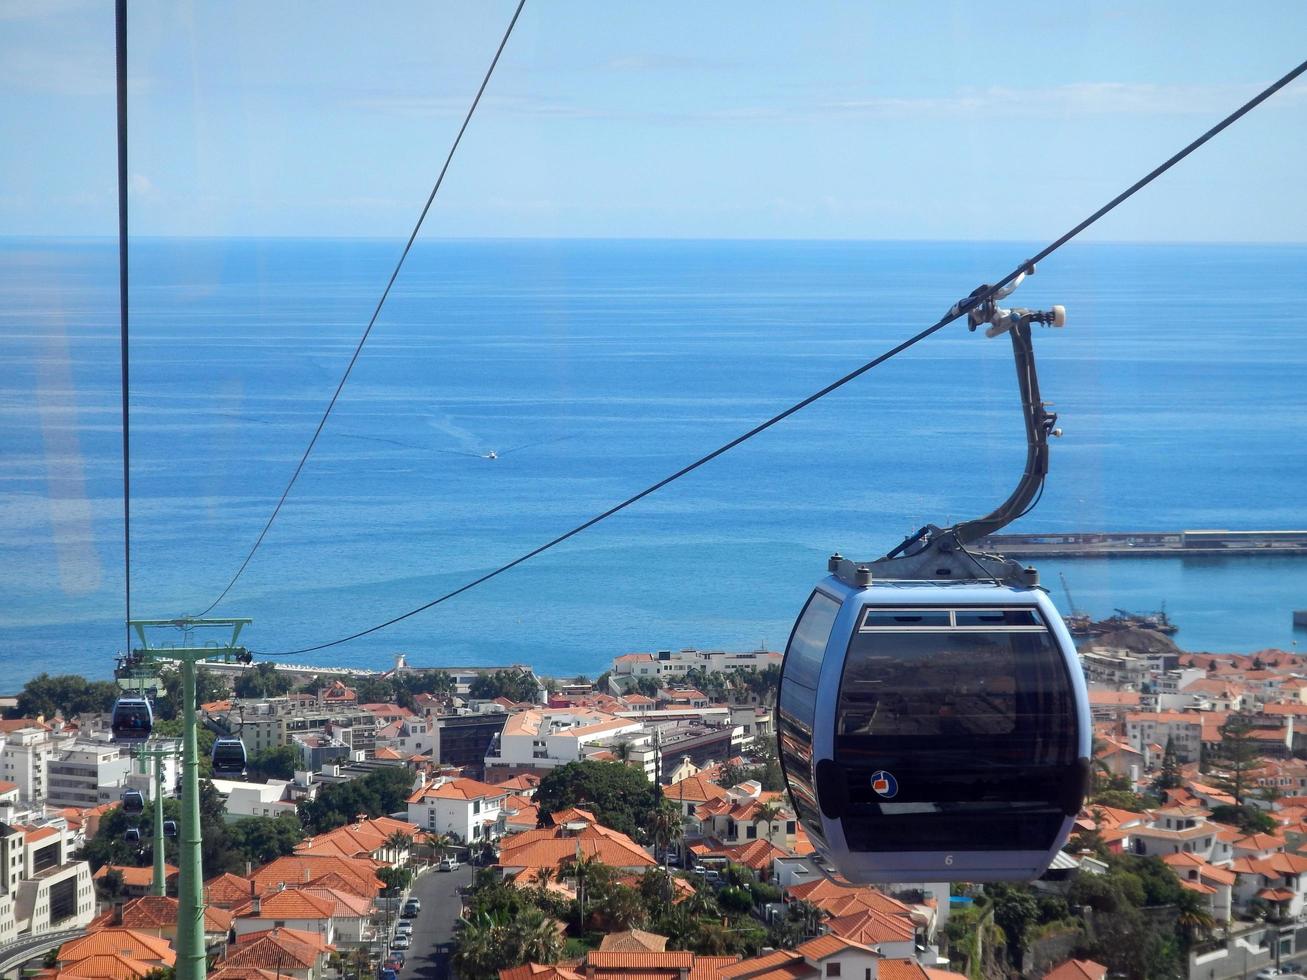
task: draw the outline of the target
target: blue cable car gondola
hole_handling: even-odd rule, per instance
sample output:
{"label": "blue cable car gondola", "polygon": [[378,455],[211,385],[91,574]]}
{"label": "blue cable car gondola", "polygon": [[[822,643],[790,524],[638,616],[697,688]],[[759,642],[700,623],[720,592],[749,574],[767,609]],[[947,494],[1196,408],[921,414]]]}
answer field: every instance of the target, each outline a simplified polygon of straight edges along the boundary
{"label": "blue cable car gondola", "polygon": [[213,776],[220,778],[242,777],[246,772],[246,750],[240,737],[221,737],[215,740],[211,757]]}
{"label": "blue cable car gondola", "polygon": [[153,714],[150,702],[147,698],[138,696],[121,696],[116,700],[113,708],[111,726],[115,741],[132,744],[145,742],[151,735],[153,724]]}
{"label": "blue cable car gondola", "polygon": [[121,800],[122,809],[125,814],[133,815],[143,813],[145,806],[145,800],[143,795],[140,791],[133,789],[127,789],[122,793]]}
{"label": "blue cable car gondola", "polygon": [[125,841],[130,844],[139,844],[141,840],[141,836],[139,828],[131,827],[126,830],[124,837]]}
{"label": "blue cable car gondola", "polygon": [[796,623],[783,660],[776,728],[782,769],[798,817],[821,854],[853,882],[1028,880],[1042,874],[1067,837],[1087,789],[1092,731],[1085,684],[1071,637],[1033,570],[1000,556],[972,553],[965,547],[1029,511],[1048,472],[1047,436],[1060,434],[1039,396],[1029,324],[1063,325],[1064,313],[997,309],[991,300],[970,314],[972,328],[988,321],[990,336],[1011,332],[1025,414],[1029,456],[1022,479],[1009,499],[989,516],[947,528],[927,525],[879,561],[859,564],[835,555]]}
{"label": "blue cable car gondola", "polygon": [[172,820],[165,820],[163,824],[163,836],[170,838],[176,838],[178,835],[178,825],[176,821]]}

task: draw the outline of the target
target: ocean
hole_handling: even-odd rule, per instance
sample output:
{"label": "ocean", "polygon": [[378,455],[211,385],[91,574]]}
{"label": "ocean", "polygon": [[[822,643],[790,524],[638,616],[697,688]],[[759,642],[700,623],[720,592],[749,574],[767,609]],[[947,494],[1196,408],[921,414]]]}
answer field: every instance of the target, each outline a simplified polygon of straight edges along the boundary
{"label": "ocean", "polygon": [[[290,650],[349,634],[417,605],[523,553],[691,461],[932,322],[958,298],[1011,269],[1038,246],[1016,242],[428,241],[416,246],[304,473],[259,553],[215,614],[253,618],[242,639],[257,653]],[[871,559],[922,524],[976,517],[1005,497],[1019,476],[1025,452],[1009,343],[953,326],[759,437],[560,547],[444,605],[368,637],[293,661],[384,669],[400,651],[415,665],[531,663],[545,675],[598,674],[620,653],[682,647],[779,649],[831,550]],[[1064,247],[1011,300],[1023,306],[1067,305],[1069,326],[1036,335],[1041,383],[1064,428],[1042,502],[1013,531],[1307,528],[1307,247],[1091,244]],[[278,498],[378,298],[401,245],[377,240],[135,240],[131,247],[132,613],[153,619],[200,612],[224,588]],[[116,255],[113,242],[2,240],[0,250],[0,692],[44,670],[108,677],[124,641]],[[1187,650],[1244,651],[1295,645],[1290,611],[1307,607],[1307,560],[1177,559],[1042,562],[1043,581],[1065,609],[1060,572],[1084,611],[1167,609]]]}

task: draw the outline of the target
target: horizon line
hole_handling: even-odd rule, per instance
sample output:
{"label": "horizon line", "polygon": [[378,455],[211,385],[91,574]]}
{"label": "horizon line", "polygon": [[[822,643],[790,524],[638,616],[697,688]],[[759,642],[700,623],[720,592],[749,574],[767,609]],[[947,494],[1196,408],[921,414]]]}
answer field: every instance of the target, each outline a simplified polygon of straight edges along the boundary
{"label": "horizon line", "polygon": [[[500,242],[554,242],[797,243],[832,244],[1032,244],[1044,240],[1035,238],[984,238],[888,237],[884,238],[765,236],[692,236],[662,235],[637,236],[563,235],[450,235],[419,238],[415,243]],[[404,240],[404,235],[398,233],[394,236],[374,235],[215,234],[140,234],[131,236],[129,241],[253,241],[390,243]],[[1225,239],[1090,239],[1068,242],[1067,246],[1176,246],[1307,247],[1307,240],[1279,239],[1257,240]],[[75,242],[116,244],[117,236],[108,234],[44,234],[0,231],[0,241]]]}

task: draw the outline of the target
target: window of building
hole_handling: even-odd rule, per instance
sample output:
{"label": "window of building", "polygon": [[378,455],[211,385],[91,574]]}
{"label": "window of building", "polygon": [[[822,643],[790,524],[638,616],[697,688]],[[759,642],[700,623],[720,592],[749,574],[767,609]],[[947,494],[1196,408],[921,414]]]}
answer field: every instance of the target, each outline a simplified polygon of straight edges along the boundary
{"label": "window of building", "polygon": [[826,965],[826,977],[840,977],[841,973],[841,964],[838,962],[831,962]]}

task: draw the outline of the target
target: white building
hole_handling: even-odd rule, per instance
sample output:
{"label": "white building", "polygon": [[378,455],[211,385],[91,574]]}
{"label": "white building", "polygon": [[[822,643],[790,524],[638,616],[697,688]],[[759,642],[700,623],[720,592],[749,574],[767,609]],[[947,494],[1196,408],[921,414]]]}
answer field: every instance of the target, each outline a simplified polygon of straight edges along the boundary
{"label": "white building", "polygon": [[509,716],[497,741],[493,743],[485,758],[486,771],[546,770],[585,759],[587,747],[598,749],[620,736],[641,733],[645,727],[641,720],[618,717],[602,711],[572,707],[563,709],[532,709]]}
{"label": "white building", "polygon": [[0,722],[0,729],[5,735],[4,745],[0,753],[0,779],[17,784],[21,800],[44,801],[46,797],[47,766],[56,753],[56,744],[49,726],[29,719]]}
{"label": "white building", "polygon": [[742,652],[704,651],[689,648],[677,651],[664,650],[653,653],[633,653],[615,657],[610,674],[610,685],[616,693],[624,686],[622,681],[646,676],[662,682],[679,681],[691,669],[696,668],[708,673],[754,669],[761,671],[770,666],[780,667],[783,656],[781,652],[767,651]]}
{"label": "white building", "polygon": [[89,865],[83,861],[70,861],[66,827],[53,825],[40,826],[0,823],[0,945],[25,935],[86,926],[95,914],[95,899]]}
{"label": "white building", "polygon": [[504,828],[503,807],[509,792],[503,788],[467,778],[438,778],[434,782],[415,791],[408,799],[408,820],[433,834],[450,834],[464,843],[502,835]]}
{"label": "white building", "polygon": [[[128,778],[131,762],[119,745],[106,742],[77,741],[47,761],[45,801],[51,805],[91,808],[119,799]],[[152,789],[153,779],[146,779],[142,789]],[[175,785],[175,780],[165,785]]]}
{"label": "white building", "polygon": [[266,783],[256,783],[213,779],[213,784],[218,793],[224,797],[224,821],[231,822],[251,816],[264,817],[275,817],[282,813],[297,813],[297,801],[288,790],[292,783],[285,780],[270,780]]}

